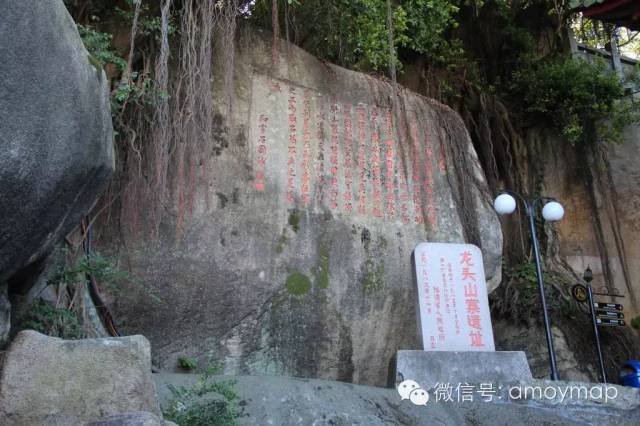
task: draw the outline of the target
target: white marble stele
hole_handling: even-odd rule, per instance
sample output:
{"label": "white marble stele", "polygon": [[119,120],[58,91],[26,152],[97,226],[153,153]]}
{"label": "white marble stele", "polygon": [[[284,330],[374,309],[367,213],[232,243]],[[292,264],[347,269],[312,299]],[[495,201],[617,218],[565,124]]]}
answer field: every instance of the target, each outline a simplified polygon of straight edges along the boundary
{"label": "white marble stele", "polygon": [[516,381],[532,381],[532,375],[524,352],[495,351],[482,254],[478,247],[468,244],[419,243],[413,252],[418,298],[418,332],[424,350],[399,350],[396,356],[394,374],[390,381],[396,385],[405,380],[414,380],[424,389],[431,389],[437,386],[469,384],[499,387],[499,383],[508,383]]}

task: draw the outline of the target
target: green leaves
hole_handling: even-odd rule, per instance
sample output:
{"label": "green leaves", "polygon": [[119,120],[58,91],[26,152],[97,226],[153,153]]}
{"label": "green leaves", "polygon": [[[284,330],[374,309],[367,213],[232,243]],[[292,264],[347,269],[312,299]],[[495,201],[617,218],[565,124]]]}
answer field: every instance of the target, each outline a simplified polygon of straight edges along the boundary
{"label": "green leaves", "polygon": [[234,425],[240,414],[237,404],[239,397],[235,389],[235,381],[227,380],[216,380],[213,376],[220,373],[221,367],[214,364],[209,366],[195,384],[189,387],[181,386],[177,387],[168,386],[173,396],[163,411],[164,417],[182,426],[203,426]]}
{"label": "green leaves", "polygon": [[103,67],[107,64],[112,64],[120,71],[124,70],[127,64],[125,60],[116,54],[111,45],[112,35],[107,33],[99,32],[88,26],[78,25],[77,26],[80,36],[91,58],[98,64]]}
{"label": "green leaves", "polygon": [[[153,11],[151,11],[148,3],[143,3],[140,7],[138,20],[137,37],[152,37],[159,42],[161,38],[161,17],[155,15]],[[134,18],[135,12],[134,1],[129,0],[130,6],[127,11],[116,6],[114,10],[117,17],[132,23]],[[171,36],[177,32],[176,18],[173,13],[168,16],[168,35]]]}
{"label": "green leaves", "polygon": [[125,103],[136,103],[140,105],[151,104],[159,99],[168,97],[168,94],[157,90],[151,77],[147,74],[141,75],[137,72],[132,72],[129,81],[121,82],[116,86],[111,95],[112,103],[112,107],[114,111],[118,111]]}
{"label": "green leaves", "polygon": [[445,30],[450,27],[457,27],[457,22],[453,19],[459,9],[454,2],[447,0],[412,0],[403,2],[407,21],[407,33],[411,37],[405,36],[406,40],[405,45],[410,48],[420,53],[432,54],[440,50],[444,42],[442,35]]}
{"label": "green leaves", "polygon": [[[301,46],[319,57],[353,69],[383,71],[388,68],[392,59],[390,55],[386,0],[312,0],[298,1],[282,0],[289,2],[289,20],[305,24],[291,26],[292,39],[297,40]],[[454,17],[458,10],[457,0],[403,0],[393,2],[392,18],[393,24],[394,62],[397,69],[401,69],[402,64],[398,57],[398,50],[407,49],[426,55],[432,59],[439,60],[449,56],[450,45],[443,37],[444,31],[457,25]],[[271,24],[270,2],[256,4],[252,11],[252,19],[260,24],[269,28]],[[278,21],[285,22],[284,16]]]}
{"label": "green leaves", "polygon": [[545,117],[558,128],[570,143],[579,143],[584,141],[589,127],[594,126],[597,139],[616,142],[620,139],[622,130],[625,126],[639,121],[640,114],[630,98],[625,97],[623,81],[601,61],[590,62],[586,60],[569,56],[558,56],[536,62],[531,62],[514,72],[511,88],[512,94],[523,101],[527,113],[539,114]]}
{"label": "green leaves", "polygon": [[91,257],[82,256],[71,265],[68,265],[62,268],[51,278],[50,282],[55,283],[69,285],[85,285],[88,274],[97,280],[100,286],[114,293],[119,292],[123,283],[133,283],[133,280],[127,272],[117,268],[112,260],[103,256],[96,252]]}
{"label": "green leaves", "polygon": [[60,308],[53,305],[41,299],[35,299],[24,314],[20,316],[15,327],[16,330],[31,329],[50,336],[68,339],[77,339],[84,338],[86,334],[80,319],[76,313],[70,309]]}
{"label": "green leaves", "polygon": [[187,370],[195,370],[197,367],[197,361],[191,358],[187,357],[179,357],[177,361],[180,368]]}

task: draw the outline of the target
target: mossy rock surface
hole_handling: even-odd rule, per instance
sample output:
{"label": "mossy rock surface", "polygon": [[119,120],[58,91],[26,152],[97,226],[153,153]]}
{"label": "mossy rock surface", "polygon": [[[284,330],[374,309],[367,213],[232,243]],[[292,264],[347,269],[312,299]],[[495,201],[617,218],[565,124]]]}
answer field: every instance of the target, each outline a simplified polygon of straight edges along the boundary
{"label": "mossy rock surface", "polygon": [[362,282],[363,289],[367,292],[375,292],[380,290],[384,288],[384,272],[385,274],[384,265],[382,262],[376,265],[372,260],[368,260],[365,264],[365,273],[363,277]]}
{"label": "mossy rock surface", "polygon": [[300,218],[299,214],[297,210],[295,210],[290,212],[288,220],[288,223],[294,232],[298,232],[300,228]]}
{"label": "mossy rock surface", "polygon": [[288,292],[292,295],[298,296],[306,294],[310,291],[311,287],[311,282],[309,278],[305,275],[299,272],[293,272],[287,276],[285,284]]}

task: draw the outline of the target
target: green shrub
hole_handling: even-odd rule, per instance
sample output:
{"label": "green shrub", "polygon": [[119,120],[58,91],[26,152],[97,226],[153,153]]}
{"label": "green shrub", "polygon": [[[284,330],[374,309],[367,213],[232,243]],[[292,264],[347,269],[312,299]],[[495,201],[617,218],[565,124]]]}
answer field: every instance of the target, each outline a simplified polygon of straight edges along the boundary
{"label": "green shrub", "polygon": [[[159,97],[168,95],[154,90],[154,82],[149,73],[142,73],[133,70],[125,81],[116,82],[120,77],[111,75],[115,86],[112,92],[112,114],[117,114],[125,103],[152,104]],[[82,40],[89,54],[88,60],[96,69],[100,70],[107,64],[113,64],[120,75],[127,66],[126,60],[118,55],[112,46],[112,34],[98,31],[94,27],[77,24],[78,30]],[[143,4],[138,22],[137,37],[152,37],[159,38],[161,22],[160,18],[151,14],[148,5]],[[116,7],[116,16],[120,19],[133,20],[133,3],[129,1],[132,11],[125,11]],[[170,16],[169,29],[169,34],[175,33],[176,28],[173,22],[174,18]]]}
{"label": "green shrub", "polygon": [[29,308],[18,320],[15,328],[15,332],[27,329],[34,330],[46,335],[68,339],[79,339],[85,337],[85,331],[75,311],[57,307],[41,299],[36,299],[29,307]]}
{"label": "green shrub", "polygon": [[[157,40],[160,40],[161,32],[161,17],[154,14],[147,3],[142,3],[140,6],[140,13],[138,20],[137,37],[153,37]],[[135,8],[133,0],[127,0],[130,6],[128,10],[124,10],[117,6],[115,8],[115,14],[118,19],[127,21],[132,23],[135,15]],[[177,30],[175,17],[172,12],[168,17],[168,26],[167,30],[169,36],[175,34]]]}
{"label": "green shrub", "polygon": [[123,282],[131,280],[128,273],[117,268],[112,260],[103,256],[96,252],[89,256],[81,256],[74,265],[63,268],[52,280],[69,285],[75,284],[80,282],[85,283],[87,274],[93,276],[101,286],[112,292],[117,292]]}
{"label": "green shrub", "polygon": [[[387,0],[306,0],[304,1],[291,1],[287,6],[295,16],[296,22],[304,22],[304,25],[290,26],[290,40],[301,40],[301,46],[319,57],[350,68],[383,71],[390,66],[389,34],[387,24]],[[393,58],[395,66],[399,71],[402,67],[402,63],[399,59],[398,51],[402,49],[415,53],[421,53],[433,60],[442,62],[461,52],[457,43],[452,43],[443,36],[446,31],[456,26],[455,16],[458,11],[458,2],[453,0],[404,0],[392,2],[393,40],[395,57]],[[250,19],[264,27],[271,28],[271,2],[261,1],[252,6]],[[283,15],[280,19],[281,27],[285,20]],[[285,9],[282,3],[280,10]]]}
{"label": "green shrub", "polygon": [[[493,312],[503,317],[508,317],[518,321],[527,322],[533,318],[539,318],[540,303],[540,293],[535,264],[531,262],[523,262],[510,268],[504,267],[503,282],[490,296],[490,301]],[[569,296],[569,291],[575,280],[573,276],[551,270],[544,271],[545,296],[548,309],[551,314],[573,318],[580,313],[579,304]]]}
{"label": "green shrub", "polygon": [[111,45],[112,35],[107,33],[97,31],[89,26],[77,25],[80,36],[86,48],[90,55],[90,60],[94,66],[98,66],[103,67],[107,64],[114,64],[119,71],[125,70],[127,64],[125,60],[121,57],[113,50]]}
{"label": "green shrub", "polygon": [[165,93],[162,93],[154,89],[154,80],[148,74],[142,75],[135,71],[131,73],[129,82],[120,82],[116,87],[112,94],[112,104],[115,110],[119,110],[125,103],[136,103],[140,105],[152,105],[158,98],[169,96]]}
{"label": "green shrub", "polygon": [[195,370],[197,367],[197,361],[191,358],[187,357],[179,357],[177,361],[180,368],[182,368],[186,370]]}
{"label": "green shrub", "polygon": [[234,389],[235,381],[227,380],[216,380],[212,377],[220,372],[220,366],[209,366],[204,374],[194,385],[187,387],[183,386],[177,387],[169,386],[172,396],[163,412],[165,419],[172,421],[181,426],[225,426],[235,424],[240,412],[237,406],[238,396]]}
{"label": "green shrub", "polygon": [[[590,62],[568,56],[559,56],[530,63],[514,72],[511,88],[512,94],[524,102],[524,112],[542,116],[559,129],[569,142],[574,143],[582,142],[591,129],[595,132],[596,140],[616,142],[621,141],[622,131],[627,125],[640,121],[640,113],[629,96],[625,96],[624,83],[616,73],[609,70],[603,61]],[[637,80],[637,73],[626,78],[628,80]]]}

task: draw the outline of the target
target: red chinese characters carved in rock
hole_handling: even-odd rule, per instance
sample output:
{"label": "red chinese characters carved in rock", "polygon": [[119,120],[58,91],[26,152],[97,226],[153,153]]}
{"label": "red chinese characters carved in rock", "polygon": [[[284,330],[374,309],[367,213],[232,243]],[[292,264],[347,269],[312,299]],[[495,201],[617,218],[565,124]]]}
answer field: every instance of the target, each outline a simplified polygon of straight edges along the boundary
{"label": "red chinese characters carved in rock", "polygon": [[304,90],[303,105],[303,152],[301,168],[302,168],[301,193],[303,205],[306,207],[310,204],[310,181],[311,149],[311,127],[310,123],[311,117],[311,95],[310,90]]}
{"label": "red chinese characters carved in rock", "polygon": [[289,88],[288,107],[288,127],[289,131],[288,148],[287,175],[287,201],[289,205],[293,205],[295,200],[295,185],[296,167],[297,145],[297,117],[296,113],[297,107],[296,90],[293,86]]}
{"label": "red chinese characters carved in rock", "polygon": [[256,165],[255,174],[255,181],[254,185],[256,190],[261,191],[265,191],[265,177],[267,154],[267,148],[266,133],[268,117],[262,113],[259,117],[259,122],[258,126],[259,132],[257,147]]}
{"label": "red chinese characters carved in rock", "polygon": [[343,208],[346,213],[351,213],[353,210],[353,195],[352,191],[353,177],[352,167],[353,149],[353,131],[350,105],[343,105],[344,123],[344,135],[343,139],[344,145],[344,159],[343,166],[344,184],[345,186],[343,196]]}
{"label": "red chinese characters carved in rock", "polygon": [[316,164],[316,201],[318,205],[322,205],[324,198],[324,192],[325,182],[324,178],[325,170],[325,129],[324,131],[325,114],[320,105],[316,118],[316,130],[317,148],[318,152]]}
{"label": "red chinese characters carved in rock", "polygon": [[394,148],[395,142],[393,136],[393,128],[391,110],[387,109],[385,113],[385,125],[384,127],[386,139],[384,142],[386,148],[385,155],[385,161],[386,169],[385,178],[386,200],[386,210],[389,218],[394,218],[396,214],[395,199],[396,182],[395,179],[395,167]]}
{"label": "red chinese characters carved in rock", "polygon": [[[267,77],[259,88],[271,99],[279,101],[274,111],[256,111],[254,116],[258,121],[254,135],[255,175],[254,186],[256,191],[265,192],[267,184],[268,167],[277,167],[279,172],[275,175],[287,180],[279,183],[286,197],[286,203],[291,206],[298,205],[308,209],[312,205],[327,206],[336,213],[354,214],[376,218],[396,219],[404,224],[422,224],[427,221],[431,230],[437,230],[437,210],[434,174],[446,173],[446,153],[442,141],[432,132],[422,127],[421,119],[414,110],[396,114],[388,104],[380,107],[361,102],[356,105],[343,102],[334,95],[330,99],[311,89]],[[276,151],[274,138],[286,115],[286,152]]]}
{"label": "red chinese characters carved in rock", "polygon": [[425,128],[425,175],[423,188],[426,194],[426,202],[427,218],[432,230],[435,230],[437,226],[434,195],[433,164],[433,146],[427,130]]}
{"label": "red chinese characters carved in rock", "polygon": [[338,152],[339,148],[338,143],[338,108],[336,104],[332,102],[331,109],[331,136],[330,159],[330,169],[331,173],[330,190],[330,208],[335,211],[338,207],[338,198],[339,194],[338,183],[338,173],[339,167]]}
{"label": "red chinese characters carved in rock", "polygon": [[382,204],[382,193],[380,155],[380,147],[379,132],[377,126],[378,113],[376,108],[374,107],[371,113],[371,129],[372,133],[371,138],[372,143],[371,150],[371,163],[372,175],[373,197],[373,203],[372,212],[374,217],[383,217]]}
{"label": "red chinese characters carved in rock", "polygon": [[366,109],[363,103],[359,103],[357,109],[358,128],[357,133],[358,147],[357,166],[359,183],[358,186],[358,214],[365,215],[367,214],[367,197],[366,184],[367,180],[366,171]]}
{"label": "red chinese characters carved in rock", "polygon": [[[409,189],[404,169],[400,166],[398,169],[398,174],[400,210],[400,217],[403,224],[407,224],[411,222],[409,207],[410,198],[409,193]],[[402,115],[399,129],[400,131],[400,140],[401,145],[406,146],[408,137],[407,136],[407,130],[406,123]],[[402,160],[400,156],[402,155],[401,150],[396,150],[397,154],[396,160],[396,164],[402,165]]]}
{"label": "red chinese characters carved in rock", "polygon": [[414,215],[414,222],[417,224],[422,224],[424,220],[422,205],[422,199],[421,194],[422,190],[421,183],[420,152],[417,121],[413,115],[410,124],[410,131],[412,143],[411,147],[412,159],[412,181],[413,193]]}

